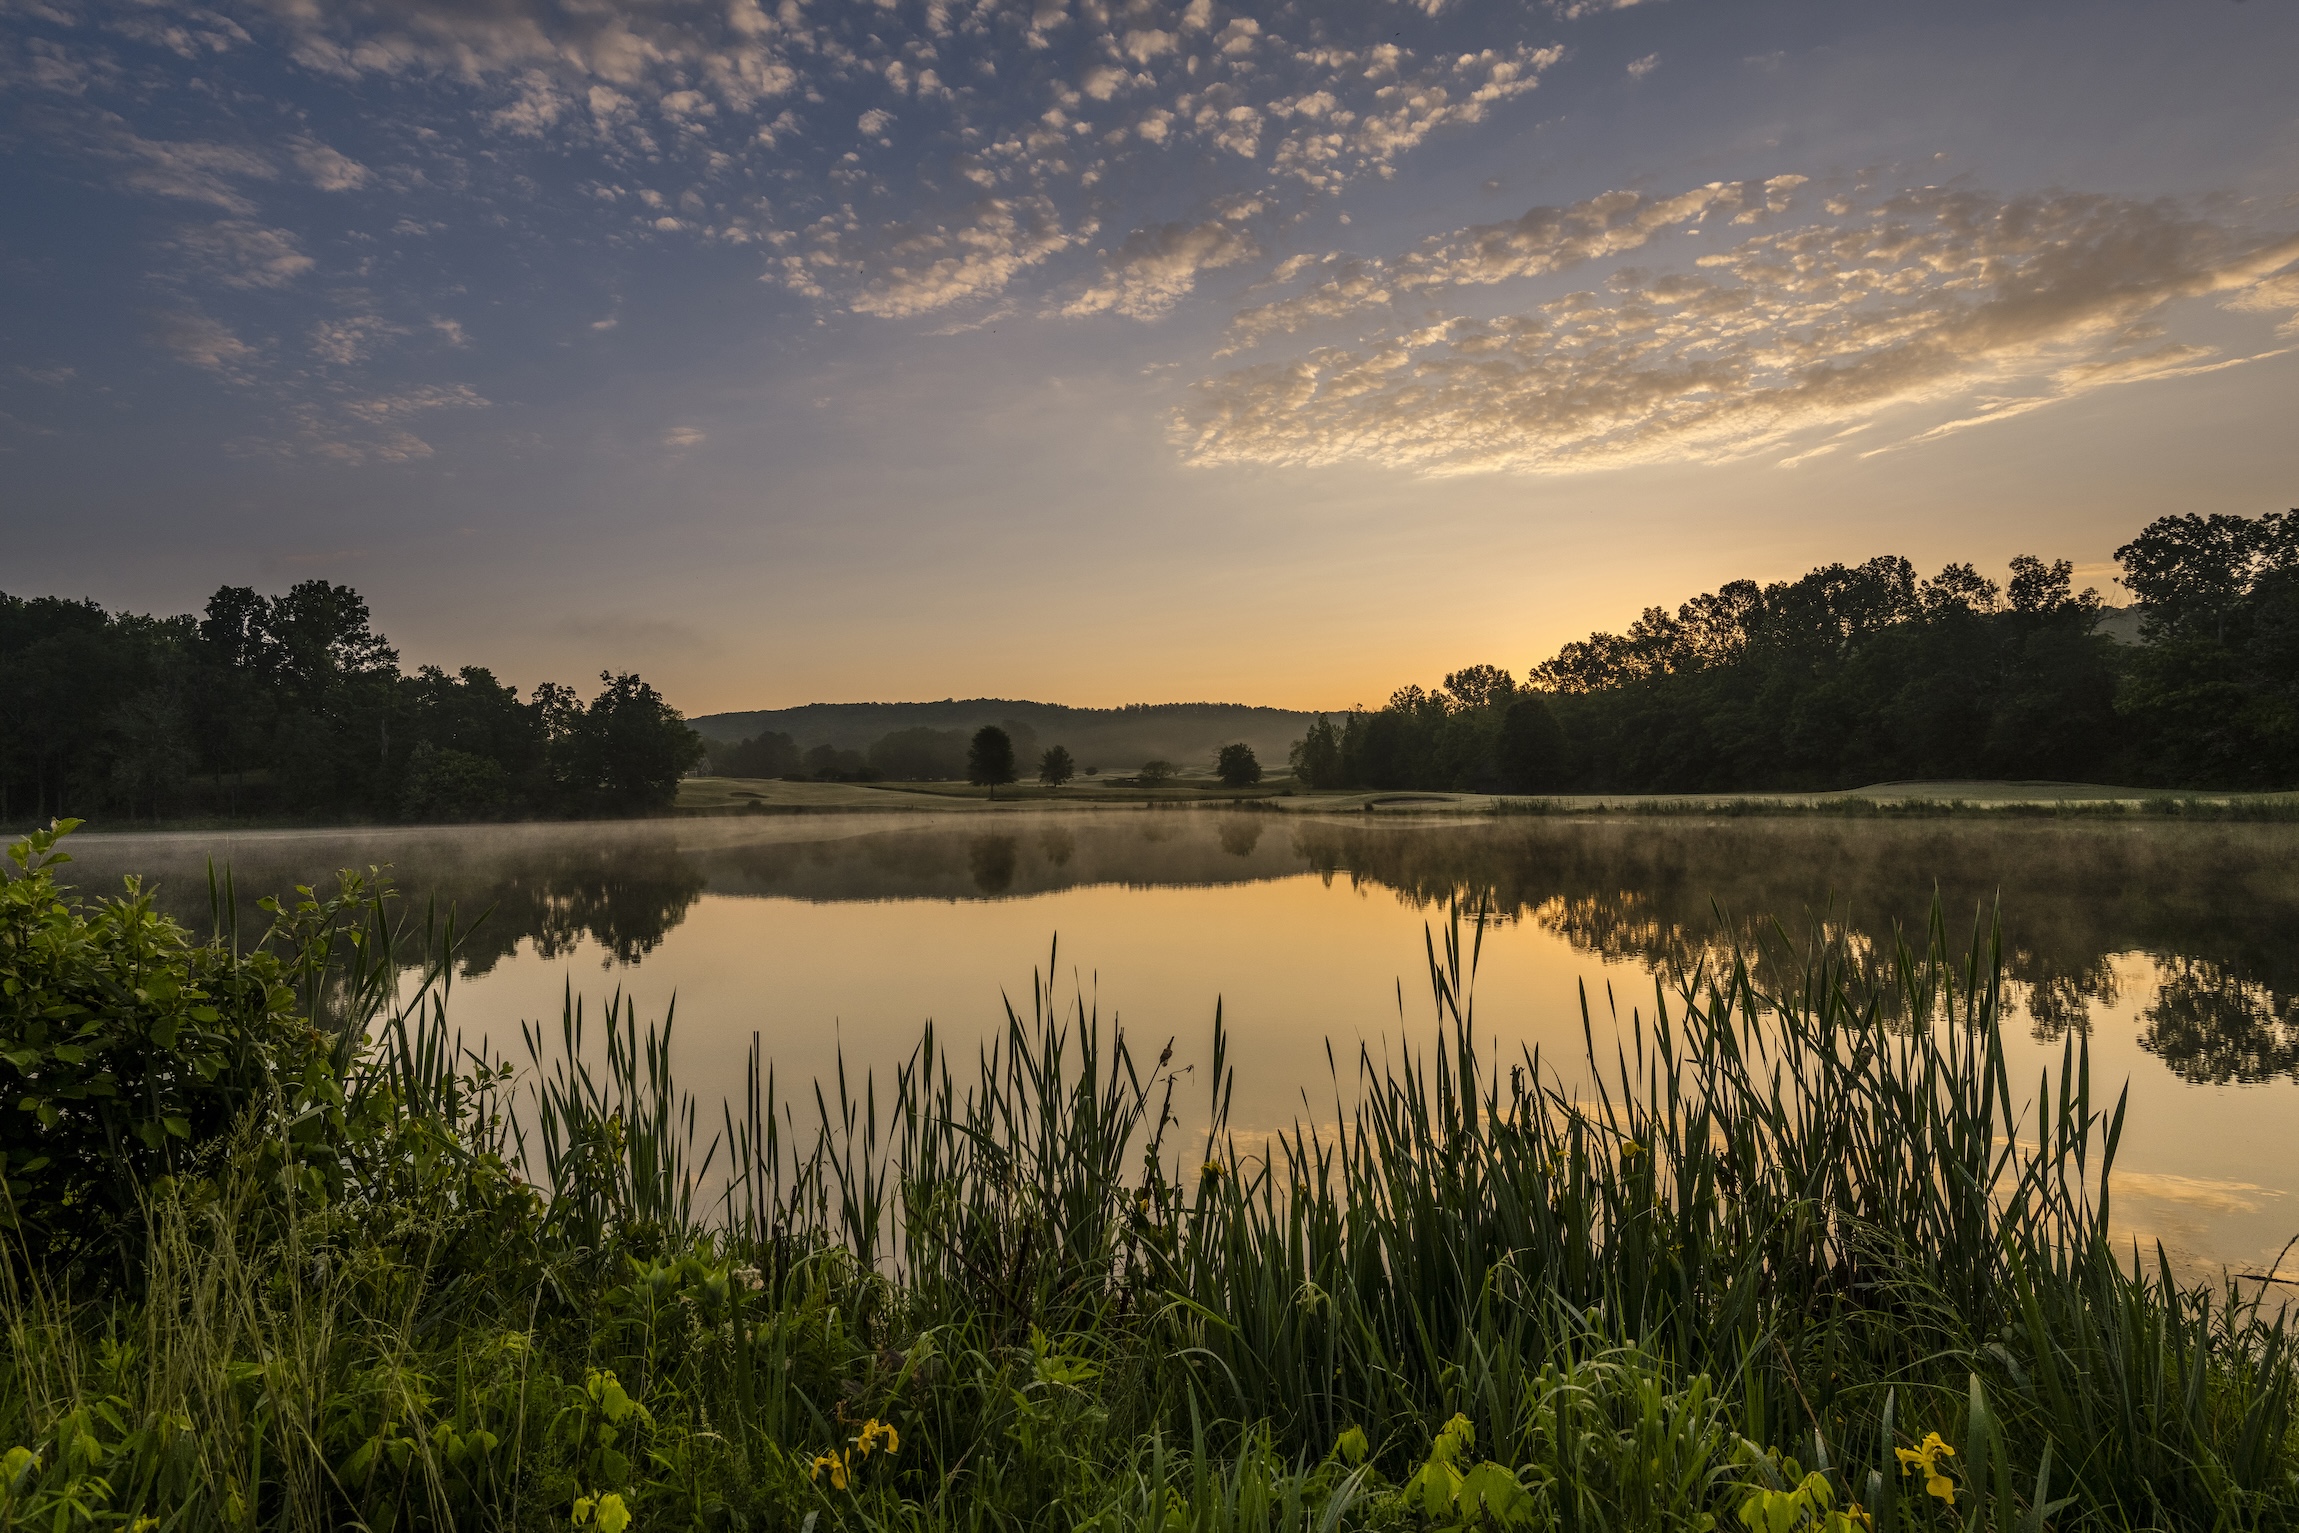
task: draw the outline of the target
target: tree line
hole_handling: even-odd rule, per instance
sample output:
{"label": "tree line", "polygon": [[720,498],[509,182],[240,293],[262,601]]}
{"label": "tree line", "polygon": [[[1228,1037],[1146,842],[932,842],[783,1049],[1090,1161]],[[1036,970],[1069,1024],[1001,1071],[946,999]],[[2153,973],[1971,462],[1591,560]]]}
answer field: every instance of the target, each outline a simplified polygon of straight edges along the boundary
{"label": "tree line", "polygon": [[2115,552],[2123,584],[2138,601],[2136,644],[2102,632],[2103,604],[2095,589],[2075,590],[2069,561],[2015,557],[2002,584],[1959,562],[1925,579],[1896,555],[1818,568],[1791,582],[1734,581],[1670,610],[1651,606],[1626,630],[1568,643],[1519,681],[1501,666],[1476,665],[1448,674],[1440,688],[1402,687],[1380,708],[1318,718],[1291,752],[1295,775],[1310,787],[1538,792],[1797,791],[1916,779],[2052,779],[2220,789],[2284,789],[2299,785],[2299,513],[2159,517]]}
{"label": "tree line", "polygon": [[[1026,721],[1010,719],[1001,725],[985,725],[973,731],[912,727],[890,731],[863,751],[822,743],[802,751],[789,733],[769,730],[735,741],[707,741],[709,771],[718,776],[856,782],[938,782],[964,780],[977,786],[1000,787],[1032,774],[1044,786],[1060,788],[1080,775],[1099,776],[1099,765],[1081,765],[1065,743],[1039,749],[1036,732]],[[1261,769],[1249,743],[1229,742],[1215,751],[1214,772],[1225,787],[1247,787],[1260,781]],[[1179,768],[1169,760],[1151,759],[1132,780],[1135,785],[1154,786],[1177,775]]]}
{"label": "tree line", "polygon": [[634,814],[668,808],[681,776],[703,757],[702,741],[655,690],[634,673],[601,673],[601,689],[586,702],[572,687],[544,682],[525,696],[483,667],[401,669],[399,653],[375,627],[367,602],[349,587],[309,579],[276,596],[226,585],[195,615],[156,617],[107,610],[94,601],[0,595],[0,823],[69,816],[135,820],[193,816],[327,818],[423,821]]}

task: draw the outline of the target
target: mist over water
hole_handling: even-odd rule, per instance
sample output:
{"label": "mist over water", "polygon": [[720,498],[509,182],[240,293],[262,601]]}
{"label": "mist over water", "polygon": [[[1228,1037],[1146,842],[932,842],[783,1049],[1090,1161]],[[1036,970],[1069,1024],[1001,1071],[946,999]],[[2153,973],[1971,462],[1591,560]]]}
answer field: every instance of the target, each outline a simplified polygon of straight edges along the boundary
{"label": "mist over water", "polygon": [[1572,1082],[1583,1065],[1583,994],[1601,1054],[1618,1017],[1645,1016],[1686,977],[1751,953],[1763,984],[1783,943],[1837,937],[1883,972],[1901,935],[1921,946],[1936,898],[1954,952],[2000,918],[2014,1082],[2037,1080],[2072,1041],[2091,1049],[2096,1093],[2132,1087],[2116,1191],[2122,1227],[2193,1264],[2263,1270],[2299,1224],[2299,827],[2126,822],[1480,819],[1113,810],[663,821],[513,827],[75,837],[72,882],[94,894],[134,871],[196,932],[211,920],[208,864],[227,870],[243,934],[263,929],[257,898],[352,867],[388,868],[417,923],[427,910],[467,925],[449,1011],[467,1033],[514,1046],[522,1019],[554,1022],[569,990],[595,1007],[621,989],[651,1018],[676,1009],[680,1079],[706,1103],[739,1084],[754,1030],[785,1089],[812,1110],[808,1079],[899,1064],[930,1017],[950,1044],[1003,1027],[1002,993],[1026,1008],[1034,973],[1054,955],[1060,992],[1081,991],[1150,1053],[1175,1037],[1179,1059],[1205,1061],[1218,998],[1238,1071],[1233,1122],[1251,1132],[1333,1120],[1362,1045],[1378,1059],[1430,1043],[1424,932],[1453,910],[1485,913],[1476,1020],[1506,1062],[1527,1051]]}

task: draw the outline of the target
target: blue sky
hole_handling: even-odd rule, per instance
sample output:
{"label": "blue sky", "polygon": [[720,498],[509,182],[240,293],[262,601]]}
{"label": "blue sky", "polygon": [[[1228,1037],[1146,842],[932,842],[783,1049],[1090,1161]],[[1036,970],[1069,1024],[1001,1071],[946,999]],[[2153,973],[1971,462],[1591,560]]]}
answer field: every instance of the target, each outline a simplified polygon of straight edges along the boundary
{"label": "blue sky", "polygon": [[990,692],[1084,703],[1207,697],[1330,708],[1485,659],[1520,671],[1564,640],[1720,583],[1891,550],[1923,563],[2064,555],[2104,583],[2113,546],[2166,510],[2275,510],[2299,502],[2292,410],[2299,397],[2299,11],[2255,0],[2138,4],[1344,4],[826,3],[0,0],[0,171],[10,215],[0,236],[0,588],[183,611],[224,581],[274,587],[315,574],[360,586],[411,660],[482,661],[522,684],[635,665],[690,710]]}

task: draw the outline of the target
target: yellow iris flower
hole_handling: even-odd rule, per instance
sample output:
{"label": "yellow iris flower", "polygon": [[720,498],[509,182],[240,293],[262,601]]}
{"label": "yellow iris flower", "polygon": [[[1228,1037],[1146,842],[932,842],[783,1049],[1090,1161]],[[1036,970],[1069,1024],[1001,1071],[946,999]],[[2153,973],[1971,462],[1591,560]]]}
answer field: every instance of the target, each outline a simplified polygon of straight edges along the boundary
{"label": "yellow iris flower", "polygon": [[1954,1455],[1955,1450],[1935,1432],[1927,1434],[1916,1449],[1894,1449],[1904,1475],[1920,1469],[1924,1475],[1926,1493],[1952,1505],[1955,1497],[1954,1484],[1940,1464],[1940,1459]]}
{"label": "yellow iris flower", "polygon": [[849,1487],[849,1472],[846,1455],[842,1452],[837,1454],[827,1454],[816,1457],[812,1462],[810,1480],[819,1481],[826,1470],[829,1474],[833,1488],[843,1491]]}

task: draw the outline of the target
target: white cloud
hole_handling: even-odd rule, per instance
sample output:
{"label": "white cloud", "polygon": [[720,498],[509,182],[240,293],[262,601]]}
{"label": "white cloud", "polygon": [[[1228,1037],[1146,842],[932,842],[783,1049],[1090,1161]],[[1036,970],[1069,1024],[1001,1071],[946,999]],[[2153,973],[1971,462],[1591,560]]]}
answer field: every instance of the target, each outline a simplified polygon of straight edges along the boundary
{"label": "white cloud", "polygon": [[312,354],[325,362],[340,367],[348,367],[367,359],[381,342],[406,333],[404,329],[370,313],[319,321],[310,326],[307,337]]}
{"label": "white cloud", "polygon": [[[680,198],[678,208],[652,207],[639,226],[650,234],[771,245],[769,278],[826,305],[897,317],[986,296],[1078,247],[1104,219],[1148,229],[1173,210],[1126,205],[1129,158],[1186,155],[1197,186],[1214,193],[1266,190],[1271,173],[1328,193],[1366,174],[1387,175],[1435,134],[1476,123],[1534,86],[1563,53],[1526,37],[1537,18],[1469,31],[1421,0],[1403,15],[1320,21],[1313,45],[1282,36],[1286,14],[1237,15],[1211,0],[1130,0],[1126,6],[1019,0],[1019,32],[995,2],[829,7],[747,0],[637,5],[620,0],[249,0],[232,48],[251,40],[328,76],[433,81],[434,115],[414,125],[434,144],[451,147],[458,92],[469,123],[493,138],[595,153],[619,195]],[[254,217],[245,183],[287,170],[329,192],[397,189],[410,170],[384,175],[307,135],[268,155],[216,145],[136,140],[121,152],[142,188]],[[161,14],[189,24],[192,0],[87,0],[96,12],[129,21]],[[1441,46],[1455,32],[1492,40],[1467,52]],[[1157,306],[1152,285],[1111,305]]]}
{"label": "white cloud", "polygon": [[1570,21],[1632,8],[1642,3],[1651,3],[1651,0],[1548,0],[1549,9],[1562,19]]}
{"label": "white cloud", "polygon": [[1071,316],[1113,311],[1141,320],[1158,319],[1192,291],[1201,272],[1232,267],[1261,254],[1261,246],[1252,236],[1226,219],[1213,219],[1195,224],[1171,223],[1135,232],[1109,257],[1104,277],[1062,307],[1061,312]]}
{"label": "white cloud", "polygon": [[[1756,211],[1768,215],[1788,210],[1791,195],[1807,178],[1788,174],[1761,181],[1717,182],[1666,198],[1652,199],[1632,190],[1616,190],[1564,207],[1538,206],[1506,223],[1472,226],[1435,239],[1423,249],[1393,260],[1366,258],[1327,262],[1333,272],[1304,292],[1248,308],[1233,321],[1231,350],[1256,345],[1270,337],[1390,304],[1401,294],[1425,295],[1450,288],[1488,285],[1568,270],[1595,260],[1639,249],[1664,232],[1716,218],[1741,219]],[[1300,268],[1277,274],[1279,283],[1290,281]]]}
{"label": "white cloud", "polygon": [[2278,335],[2299,336],[2299,272],[2290,272],[2260,282],[2238,292],[2224,302],[2224,307],[2235,312],[2258,314],[2281,314],[2286,316],[2278,327]]}
{"label": "white cloud", "polygon": [[468,385],[458,384],[426,384],[397,392],[349,399],[342,404],[345,413],[359,420],[375,424],[383,424],[422,413],[444,409],[484,409],[492,404]]}
{"label": "white cloud", "polygon": [[260,357],[260,350],[242,341],[228,326],[196,310],[186,310],[161,316],[154,327],[154,339],[182,362],[217,373],[235,381],[244,381],[246,368]]}
{"label": "white cloud", "polygon": [[314,268],[316,262],[302,251],[293,232],[243,220],[223,220],[180,229],[173,242],[176,249],[222,284],[237,288],[283,288]]}
{"label": "white cloud", "polygon": [[664,430],[661,440],[665,446],[674,449],[683,449],[698,445],[706,440],[706,432],[690,426],[673,426]]}
{"label": "white cloud", "polygon": [[1661,60],[1659,53],[1648,53],[1629,62],[1626,67],[1626,72],[1634,79],[1642,79],[1648,76],[1659,67]]}
{"label": "white cloud", "polygon": [[[2250,236],[2161,204],[2079,194],[2005,199],[1930,187],[1752,237],[1673,272],[1616,271],[1601,292],[1573,292],[1496,316],[1463,314],[1382,326],[1369,340],[1233,368],[1202,381],[1176,420],[1177,439],[1192,461],[1315,464],[1357,459],[1434,470],[1561,470],[1649,460],[1718,461],[1779,447],[1797,433],[1853,427],[1908,403],[1971,401],[1974,407],[1921,434],[1925,441],[2115,384],[2176,377],[2241,362],[2189,344],[2146,345],[2176,300],[2252,292],[2299,259],[2299,236]],[[1534,221],[1528,238],[1454,237],[1421,260],[1389,263],[1431,292],[1542,273],[1613,250],[1640,225],[1642,202],[1609,215]],[[1345,279],[1346,271],[1294,301],[1306,302]],[[1703,188],[1710,213],[1729,201]]]}
{"label": "white cloud", "polygon": [[255,212],[254,203],[234,184],[235,180],[272,180],[278,172],[269,160],[255,151],[217,142],[147,140],[113,119],[96,152],[122,166],[119,179],[125,188],[153,195],[204,203],[242,216]]}
{"label": "white cloud", "polygon": [[1120,40],[1120,50],[1137,64],[1147,64],[1158,58],[1175,51],[1178,40],[1175,33],[1160,29],[1133,29],[1127,31]]}
{"label": "white cloud", "polygon": [[366,184],[370,174],[366,166],[313,139],[305,138],[294,141],[290,150],[292,158],[314,187],[329,192],[356,190]]}
{"label": "white cloud", "polygon": [[1017,275],[1079,242],[1091,232],[1067,230],[1051,201],[1042,197],[986,198],[959,225],[909,225],[871,229],[835,224],[818,227],[807,253],[785,256],[767,275],[795,292],[821,296],[826,279],[845,281],[858,268],[862,279],[849,304],[855,311],[885,317],[908,317],[1002,291]]}

